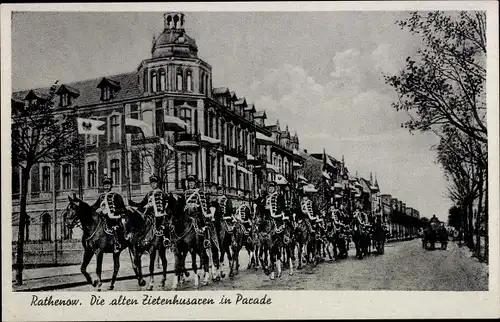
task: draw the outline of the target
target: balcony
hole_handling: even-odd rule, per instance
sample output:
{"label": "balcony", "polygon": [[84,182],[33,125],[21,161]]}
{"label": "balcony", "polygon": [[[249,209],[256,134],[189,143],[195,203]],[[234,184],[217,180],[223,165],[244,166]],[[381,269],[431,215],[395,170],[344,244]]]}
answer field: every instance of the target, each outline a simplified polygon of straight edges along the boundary
{"label": "balcony", "polygon": [[185,132],[181,133],[174,133],[174,142],[175,148],[182,151],[183,150],[196,150],[200,148],[200,140],[198,135],[190,133],[186,133]]}

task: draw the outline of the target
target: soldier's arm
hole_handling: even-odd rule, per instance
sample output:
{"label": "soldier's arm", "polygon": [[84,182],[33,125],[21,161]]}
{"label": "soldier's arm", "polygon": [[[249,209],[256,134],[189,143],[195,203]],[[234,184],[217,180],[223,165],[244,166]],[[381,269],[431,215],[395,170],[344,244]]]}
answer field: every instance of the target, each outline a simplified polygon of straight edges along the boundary
{"label": "soldier's arm", "polygon": [[116,200],[116,204],[117,208],[125,209],[125,204],[122,196],[118,194],[117,195]]}

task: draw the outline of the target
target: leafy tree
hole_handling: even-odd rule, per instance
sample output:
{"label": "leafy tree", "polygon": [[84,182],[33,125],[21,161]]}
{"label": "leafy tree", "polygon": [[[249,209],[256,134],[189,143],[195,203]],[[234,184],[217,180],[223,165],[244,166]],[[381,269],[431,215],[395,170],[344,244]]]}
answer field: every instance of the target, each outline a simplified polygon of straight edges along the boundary
{"label": "leafy tree", "polygon": [[419,35],[425,47],[417,51],[418,58],[407,57],[406,66],[398,75],[390,76],[385,76],[386,82],[396,90],[399,100],[392,105],[397,109],[412,112],[417,115],[403,125],[411,130],[429,131],[431,127],[447,124],[451,125],[468,136],[483,143],[487,142],[485,89],[486,73],[486,12],[461,12],[455,15],[433,10],[425,15],[419,12],[412,12],[407,20],[397,22],[402,29],[407,28],[414,35]]}
{"label": "leafy tree", "polygon": [[73,162],[79,154],[78,138],[74,107],[69,107],[62,108],[55,105],[57,82],[50,89],[48,94],[30,91],[26,98],[28,103],[14,102],[12,106],[11,123],[12,139],[12,167],[21,170],[21,187],[20,206],[19,229],[17,247],[16,272],[16,283],[21,286],[23,282],[24,252],[24,237],[27,215],[26,211],[28,186],[32,169],[42,163],[52,163],[56,165],[60,162]]}
{"label": "leafy tree", "polygon": [[486,76],[486,13],[473,11],[449,12],[435,11],[431,12],[412,12],[407,19],[396,22],[401,27],[421,39],[423,47],[417,51],[416,57],[407,57],[405,68],[396,75],[385,75],[385,81],[398,93],[398,100],[392,104],[397,111],[406,111],[410,119],[401,125],[409,130],[432,131],[440,137],[440,142],[436,149],[438,153],[438,161],[444,169],[446,178],[450,184],[448,190],[450,198],[459,206],[464,214],[462,225],[465,231],[468,245],[473,247],[472,230],[473,207],[477,200],[479,215],[484,211],[487,218],[487,202],[483,203],[488,197],[487,180],[488,159],[487,154],[486,100],[485,90]]}
{"label": "leafy tree", "polygon": [[454,227],[457,231],[461,229],[460,228],[462,224],[463,213],[460,207],[454,206],[449,209],[448,224],[449,226]]}

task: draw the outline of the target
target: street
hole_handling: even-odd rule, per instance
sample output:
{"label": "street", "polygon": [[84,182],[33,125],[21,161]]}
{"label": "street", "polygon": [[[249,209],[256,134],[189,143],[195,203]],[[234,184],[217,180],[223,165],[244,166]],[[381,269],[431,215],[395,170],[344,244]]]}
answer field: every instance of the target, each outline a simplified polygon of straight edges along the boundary
{"label": "street", "polygon": [[[488,291],[488,277],[487,266],[474,260],[464,248],[459,248],[455,243],[449,242],[447,250],[436,250],[430,251],[422,249],[420,238],[408,241],[391,243],[386,245],[385,255],[371,255],[361,261],[354,258],[354,250],[351,244],[348,259],[335,262],[326,261],[313,268],[307,265],[300,271],[294,269],[294,275],[290,276],[285,268],[281,277],[275,280],[270,280],[269,276],[265,276],[262,270],[247,270],[246,266],[248,257],[246,251],[242,251],[240,256],[241,272],[231,280],[227,276],[219,282],[200,287],[200,290],[384,290],[419,291]],[[116,282],[115,291],[139,291],[143,289],[137,285],[137,280],[125,280]],[[94,289],[89,285],[63,289],[61,291],[90,291]],[[192,273],[187,282],[179,286],[178,290],[193,290]],[[173,274],[168,274],[165,290],[171,290]],[[155,276],[155,291],[161,290],[159,283],[162,276]],[[103,284],[104,289],[108,286]],[[95,273],[91,272],[94,278]],[[102,276],[106,278],[111,276]]]}

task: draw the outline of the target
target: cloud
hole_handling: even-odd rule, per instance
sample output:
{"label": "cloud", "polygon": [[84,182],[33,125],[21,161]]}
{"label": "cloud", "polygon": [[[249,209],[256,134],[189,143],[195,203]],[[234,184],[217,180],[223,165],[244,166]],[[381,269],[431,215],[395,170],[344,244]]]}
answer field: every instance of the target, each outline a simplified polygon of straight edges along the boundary
{"label": "cloud", "polygon": [[386,44],[380,44],[371,51],[364,53],[355,48],[332,54],[333,69],[327,73],[331,77],[322,83],[317,81],[304,67],[287,64],[265,71],[251,86],[247,98],[254,101],[258,110],[265,109],[268,116],[267,124],[274,124],[279,117],[281,127],[288,124],[291,131],[297,130],[301,147],[311,152],[316,152],[326,148],[327,152],[340,159],[344,155],[349,168],[363,176],[368,177],[370,172],[377,173],[379,181],[385,192],[407,201],[410,206],[426,205],[437,196],[445,198],[445,182],[441,169],[434,163],[435,157],[430,147],[438,139],[432,134],[411,135],[405,130],[400,128],[400,124],[407,119],[406,115],[397,113],[390,105],[397,98],[392,90],[383,82],[382,73],[394,74],[404,65],[404,56],[401,48]]}

